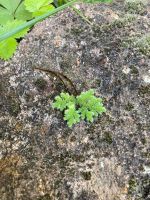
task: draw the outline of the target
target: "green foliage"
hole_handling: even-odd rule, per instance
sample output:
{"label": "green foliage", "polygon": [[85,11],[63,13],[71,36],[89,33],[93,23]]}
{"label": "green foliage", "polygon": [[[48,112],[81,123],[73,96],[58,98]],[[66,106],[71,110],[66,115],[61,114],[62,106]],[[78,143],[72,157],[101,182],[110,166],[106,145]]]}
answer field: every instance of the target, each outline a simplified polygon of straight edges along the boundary
{"label": "green foliage", "polygon": [[64,115],[64,120],[67,120],[67,123],[69,127],[72,127],[72,125],[80,121],[80,119],[85,120],[91,122],[93,122],[94,118],[106,111],[105,107],[103,106],[102,99],[95,96],[94,95],[94,90],[90,89],[89,91],[83,92],[78,96],[75,98],[74,96],[70,95],[67,93],[61,93],[60,96],[56,96],[55,99],[55,101],[52,106],[57,109],[63,111],[64,111],[65,117]]}
{"label": "green foliage", "polygon": [[142,53],[148,56],[150,56],[150,34],[149,33],[145,35],[139,39],[137,39],[137,42],[136,40],[134,46],[138,48]]}
{"label": "green foliage", "polygon": [[55,99],[55,103],[53,103],[53,108],[56,108],[62,111],[67,108],[70,104],[74,104],[75,102],[75,97],[72,95],[67,94],[69,93],[61,93],[60,96],[56,96]]}
{"label": "green foliage", "polygon": [[64,120],[67,120],[67,123],[69,127],[72,127],[72,125],[78,123],[76,122],[80,122],[80,115],[78,110],[76,110],[75,105],[76,104],[69,104],[68,107],[69,108],[65,110]]}
{"label": "green foliage", "polygon": [[54,7],[51,3],[53,3],[53,0],[36,0],[36,2],[35,4],[35,0],[25,0],[24,4],[25,4],[26,9],[31,12],[32,12],[32,16],[34,17],[39,16],[55,8]]}
{"label": "green foliage", "polygon": [[82,2],[82,1],[87,3],[104,2],[110,2],[113,0],[72,0],[67,2],[63,5],[63,0],[55,0],[53,1],[58,2],[54,5],[61,5],[60,7],[56,8],[54,8],[53,4],[52,6],[53,0],[4,0],[0,0],[0,58],[1,58],[5,60],[10,59],[14,53],[17,47],[18,42],[17,44],[16,37],[17,39],[24,36],[23,32],[27,33],[28,30],[36,23],[66,8],[76,2]]}
{"label": "green foliage", "polygon": [[[39,0],[35,2],[34,0],[23,0],[25,1],[19,0],[0,0],[0,34],[6,34],[26,22],[26,20],[30,20],[47,12],[54,9],[54,7],[51,3],[54,1],[52,0]],[[27,28],[23,30],[19,32],[18,32],[9,38],[5,40],[0,42],[0,58],[6,60],[12,57],[17,47],[18,43],[16,40],[22,37],[26,34],[29,29],[30,28]]]}
{"label": "green foliage", "polygon": [[102,101],[103,100],[94,96],[94,90],[91,89],[91,90],[84,92],[81,93],[80,96],[77,97],[77,102],[80,107],[79,112],[80,110],[81,116],[81,117],[84,121],[85,118],[87,121],[93,122],[94,118],[98,116],[98,114],[100,114],[104,112],[106,112],[106,110],[103,106]]}
{"label": "green foliage", "polygon": [[[16,49],[18,44],[16,40],[17,39],[24,36],[27,32],[30,29],[26,29],[22,31],[17,33],[12,37],[0,42],[0,57],[5,60],[10,58],[13,54]],[[23,23],[24,22],[20,20],[20,21],[16,19],[11,22],[7,22],[5,26],[1,26],[0,29],[0,34],[6,33],[12,29]]]}
{"label": "green foliage", "polygon": [[9,21],[13,21],[14,19],[23,20],[27,20],[32,19],[32,16],[30,12],[26,10],[24,5],[24,1],[18,0],[0,0],[0,24],[3,25]]}

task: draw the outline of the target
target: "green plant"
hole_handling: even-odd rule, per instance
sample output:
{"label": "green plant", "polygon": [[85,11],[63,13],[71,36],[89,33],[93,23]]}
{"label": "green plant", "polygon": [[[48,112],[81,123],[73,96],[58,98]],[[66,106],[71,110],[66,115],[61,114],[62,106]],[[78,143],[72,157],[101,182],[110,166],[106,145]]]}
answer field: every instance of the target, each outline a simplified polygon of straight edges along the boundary
{"label": "green plant", "polygon": [[[63,10],[69,6],[71,6],[75,3],[81,1],[79,0],[72,0],[59,7],[55,8],[52,4],[54,0],[36,0],[38,1],[32,0],[13,0],[13,4],[11,0],[0,0],[0,58],[6,60],[12,57],[17,47],[18,43],[16,39],[18,39],[24,36],[32,26],[46,18],[50,16],[55,14],[60,11]],[[80,0],[86,3],[105,2],[110,2],[113,0]],[[20,34],[23,30],[24,34],[24,35]],[[17,33],[17,38],[16,36]]]}
{"label": "green plant", "polygon": [[[23,24],[28,20],[30,20],[47,12],[54,9],[54,7],[51,3],[54,1],[52,0],[39,0],[35,2],[34,0],[13,0],[15,1],[9,0],[0,0],[0,35],[3,34],[7,33],[14,29]],[[17,39],[18,39],[24,36],[29,31],[29,27],[27,27],[27,28],[21,31],[15,32],[17,33],[8,38],[0,42],[0,57],[5,60],[9,59],[13,54],[16,49],[18,44]]]}
{"label": "green plant", "polygon": [[63,92],[58,96],[55,97],[55,100],[53,104],[52,103],[53,108],[55,108],[61,111],[64,111],[64,120],[66,120],[69,127],[72,127],[72,125],[77,123],[80,122],[81,119],[84,120],[91,122],[93,122],[94,118],[106,111],[105,107],[103,106],[102,99],[95,96],[94,95],[94,91],[95,90],[91,89],[89,91],[83,92],[79,95],[75,97],[72,95],[67,94],[69,93],[63,93]]}

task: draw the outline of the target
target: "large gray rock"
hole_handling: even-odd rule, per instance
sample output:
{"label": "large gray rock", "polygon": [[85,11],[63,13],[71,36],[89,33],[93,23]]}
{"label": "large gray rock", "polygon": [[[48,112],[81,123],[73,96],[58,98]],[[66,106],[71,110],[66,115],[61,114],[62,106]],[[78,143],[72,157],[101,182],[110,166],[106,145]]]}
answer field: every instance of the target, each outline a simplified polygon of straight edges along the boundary
{"label": "large gray rock", "polygon": [[[0,127],[1,129],[0,192],[1,200],[112,200],[141,199],[145,200],[150,198],[149,168],[150,126],[150,107],[150,59],[149,54],[143,54],[138,47],[129,43],[131,38],[140,38],[150,31],[150,8],[148,4],[143,12],[134,16],[128,15],[128,11],[121,0],[111,5],[79,5],[85,15],[90,18],[93,25],[88,24],[71,9],[66,10],[36,25],[30,33],[21,41],[18,49],[11,61],[7,62],[0,61],[1,75],[1,81],[0,85],[1,99],[0,105],[1,109]],[[61,72],[70,78],[79,92],[93,87],[96,91],[96,95],[102,97],[107,110],[106,114],[98,118],[91,124],[83,121],[72,128],[68,128],[61,112],[52,109],[51,104],[55,96],[66,89],[58,79],[49,74],[35,69],[35,67],[45,68]],[[124,46],[125,42],[129,45]]]}

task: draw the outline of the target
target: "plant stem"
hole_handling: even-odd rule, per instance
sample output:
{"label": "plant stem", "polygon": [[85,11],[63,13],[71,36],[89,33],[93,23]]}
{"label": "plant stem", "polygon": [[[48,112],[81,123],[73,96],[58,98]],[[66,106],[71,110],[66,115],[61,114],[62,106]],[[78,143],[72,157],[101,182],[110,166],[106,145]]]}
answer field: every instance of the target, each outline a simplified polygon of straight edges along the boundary
{"label": "plant stem", "polygon": [[92,22],[89,21],[85,15],[84,17],[84,14],[78,9],[73,6],[70,7],[84,20],[88,23],[88,24],[93,25]]}
{"label": "plant stem", "polygon": [[25,29],[26,28],[30,27],[37,23],[37,22],[41,21],[46,18],[57,13],[58,12],[65,9],[66,8],[72,5],[76,2],[77,2],[77,0],[73,0],[57,8],[42,15],[38,17],[36,17],[36,18],[21,25],[17,27],[11,31],[0,35],[0,42],[8,38],[9,38],[19,32]]}

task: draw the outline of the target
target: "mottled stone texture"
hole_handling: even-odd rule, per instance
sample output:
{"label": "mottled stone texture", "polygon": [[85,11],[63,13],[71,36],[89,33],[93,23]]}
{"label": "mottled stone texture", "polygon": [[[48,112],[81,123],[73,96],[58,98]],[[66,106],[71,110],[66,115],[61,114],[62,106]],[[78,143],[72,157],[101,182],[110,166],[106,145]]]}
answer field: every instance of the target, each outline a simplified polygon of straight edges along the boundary
{"label": "mottled stone texture", "polygon": [[[132,43],[150,32],[150,5],[145,6],[143,11],[129,16],[128,10],[123,1],[116,1],[111,5],[79,5],[83,12],[94,25],[89,25],[71,9],[66,10],[36,25],[28,35],[21,41],[17,51],[12,59],[7,62],[0,61],[0,91],[1,95],[0,106],[0,128],[1,132],[0,139],[1,154],[0,167],[0,194],[1,200],[146,200],[150,199],[150,183],[149,179],[150,165],[150,54],[142,51]],[[107,110],[106,114],[98,118],[91,124],[83,121],[72,128],[68,128],[61,112],[52,109],[51,104],[55,96],[66,89],[58,79],[50,74],[34,69],[36,67],[44,68],[62,72],[70,78],[79,92],[93,87],[96,91],[96,95],[102,97]]]}

